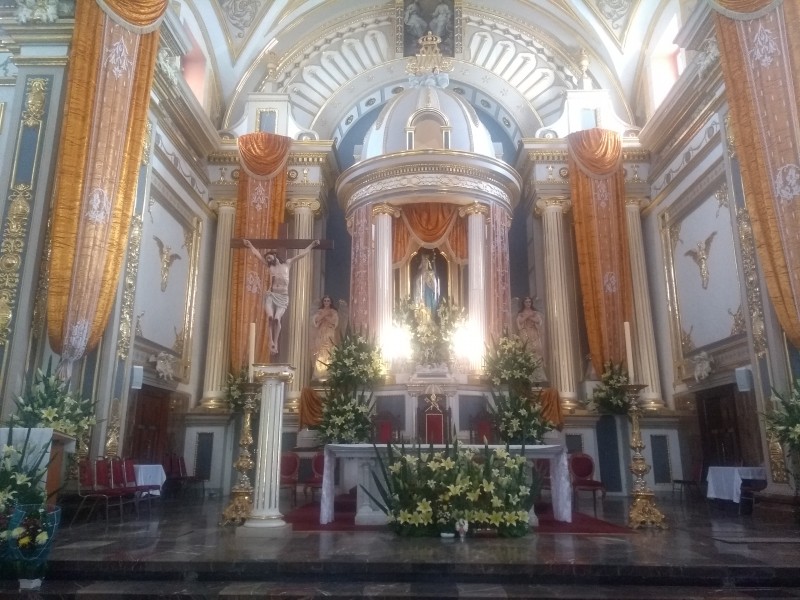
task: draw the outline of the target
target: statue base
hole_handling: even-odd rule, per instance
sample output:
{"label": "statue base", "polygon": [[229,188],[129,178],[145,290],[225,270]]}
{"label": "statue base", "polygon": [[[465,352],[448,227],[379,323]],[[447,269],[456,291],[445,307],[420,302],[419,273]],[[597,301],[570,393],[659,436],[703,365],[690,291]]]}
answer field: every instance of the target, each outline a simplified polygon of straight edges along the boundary
{"label": "statue base", "polygon": [[634,529],[644,526],[648,526],[663,529],[667,528],[664,515],[655,505],[653,492],[646,491],[644,492],[634,492],[633,497],[633,502],[629,510],[628,522],[628,526]]}

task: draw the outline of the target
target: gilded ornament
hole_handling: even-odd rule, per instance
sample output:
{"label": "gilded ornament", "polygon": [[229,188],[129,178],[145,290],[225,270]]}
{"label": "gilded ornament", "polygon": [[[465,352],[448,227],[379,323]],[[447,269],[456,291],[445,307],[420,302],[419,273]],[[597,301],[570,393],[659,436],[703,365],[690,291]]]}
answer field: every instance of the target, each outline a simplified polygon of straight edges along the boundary
{"label": "gilded ornament", "polygon": [[142,217],[136,214],[132,220],[128,243],[126,266],[123,280],[122,301],[119,320],[120,333],[117,343],[117,354],[120,359],[125,360],[129,353],[132,341],[132,334],[133,312],[139,263],[139,256],[142,231]]}
{"label": "gilded ornament", "polygon": [[696,247],[685,252],[685,256],[691,257],[698,267],[700,272],[701,284],[703,289],[707,289],[709,281],[708,258],[712,242],[717,233],[715,230],[703,241],[697,242]]}
{"label": "gilded ornament", "polygon": [[156,242],[158,246],[160,261],[161,284],[160,288],[162,292],[165,292],[168,284],[169,272],[171,266],[174,261],[182,257],[178,254],[172,252],[172,248],[168,245],[164,244],[161,239],[154,235],[153,238]]}
{"label": "gilded ornament", "polygon": [[34,78],[28,80],[26,94],[26,108],[22,115],[22,120],[23,124],[29,127],[35,127],[41,125],[46,102],[47,80],[43,78]]}

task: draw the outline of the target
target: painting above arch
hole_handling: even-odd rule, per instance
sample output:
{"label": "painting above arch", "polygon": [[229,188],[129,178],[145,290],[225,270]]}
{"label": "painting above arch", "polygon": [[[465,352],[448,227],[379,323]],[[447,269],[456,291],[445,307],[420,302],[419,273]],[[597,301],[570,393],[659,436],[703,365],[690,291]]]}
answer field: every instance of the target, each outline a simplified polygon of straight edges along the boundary
{"label": "painting above arch", "polygon": [[461,52],[460,46],[461,34],[461,20],[455,17],[461,11],[460,0],[397,0],[397,10],[398,54],[404,57],[415,56],[419,51],[419,38],[430,32],[442,39],[439,46],[442,55],[452,57]]}

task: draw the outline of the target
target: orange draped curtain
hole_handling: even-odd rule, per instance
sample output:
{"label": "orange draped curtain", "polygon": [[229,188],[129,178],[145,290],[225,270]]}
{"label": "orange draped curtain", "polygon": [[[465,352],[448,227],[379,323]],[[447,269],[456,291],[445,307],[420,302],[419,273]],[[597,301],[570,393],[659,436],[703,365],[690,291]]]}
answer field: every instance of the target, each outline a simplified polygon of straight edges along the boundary
{"label": "orange draped curtain", "polygon": [[[250,239],[276,239],[284,219],[285,206],[286,171],[292,139],[284,136],[261,132],[242,135],[237,139],[242,171],[239,179],[236,217],[234,227],[234,237]],[[248,340],[250,323],[256,323],[255,358],[256,363],[268,363],[270,359],[269,347],[268,324],[263,302],[265,293],[269,286],[269,271],[246,247],[235,252],[232,264],[231,295],[231,344],[230,351],[231,371],[235,373],[248,365]]]}
{"label": "orange draped curtain", "polygon": [[393,222],[393,251],[392,262],[396,265],[407,258],[413,239],[422,244],[443,244],[452,256],[459,260],[465,260],[467,256],[467,244],[466,221],[458,215],[459,206],[453,204],[431,203],[403,205],[401,222]]}
{"label": "orange draped curtain", "polygon": [[597,373],[603,373],[602,364],[607,361],[622,362],[625,356],[623,321],[632,321],[632,289],[625,209],[625,192],[622,165],[622,146],[620,137],[617,133],[597,128],[570,134],[568,140],[569,179],[573,208],[580,283],[589,348],[592,364]]}
{"label": "orange draped curtain", "polygon": [[62,379],[70,378],[73,363],[97,345],[107,323],[115,295],[135,199],[151,87],[159,41],[158,27],[167,7],[167,0],[108,0],[101,6],[95,1],[77,2],[61,134],[54,184],[50,280],[47,307],[48,335],[52,349],[62,357],[57,372]]}
{"label": "orange draped curtain", "polygon": [[782,3],[768,0],[717,0],[711,3],[721,58],[721,64],[731,112],[736,153],[739,157],[746,203],[752,224],[755,243],[767,286],[767,290],[779,321],[789,340],[796,347],[800,347],[800,185],[800,120],[797,111],[800,75],[800,40],[794,31],[800,22],[800,1],[786,0]]}

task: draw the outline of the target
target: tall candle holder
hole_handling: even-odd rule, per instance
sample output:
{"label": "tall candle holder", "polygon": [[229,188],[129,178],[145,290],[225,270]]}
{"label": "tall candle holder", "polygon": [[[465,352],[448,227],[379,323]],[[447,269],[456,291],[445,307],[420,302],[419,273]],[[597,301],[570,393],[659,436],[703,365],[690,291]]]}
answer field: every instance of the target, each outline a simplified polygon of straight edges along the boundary
{"label": "tall candle holder", "polygon": [[261,390],[261,383],[245,383],[243,387],[243,414],[239,445],[240,451],[237,461],[233,465],[234,469],[239,473],[237,482],[231,490],[231,500],[223,512],[223,520],[220,525],[236,524],[241,525],[250,515],[253,509],[253,487],[250,480],[250,474],[254,467],[251,451],[253,442],[252,427],[252,416],[258,409]]}
{"label": "tall candle holder", "polygon": [[642,439],[639,421],[641,414],[639,399],[640,391],[648,386],[641,384],[625,384],[624,388],[630,407],[629,413],[632,429],[630,447],[633,452],[629,469],[633,476],[633,500],[629,510],[628,521],[629,527],[635,529],[641,526],[650,526],[663,529],[667,528],[664,514],[656,507],[654,494],[647,486],[644,477],[652,468],[647,463],[642,453],[645,445]]}

